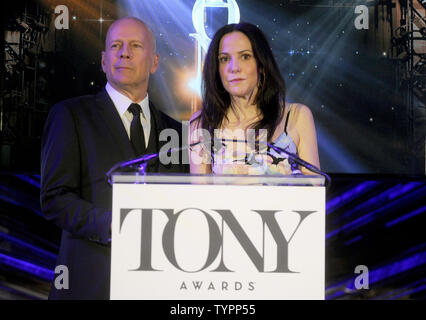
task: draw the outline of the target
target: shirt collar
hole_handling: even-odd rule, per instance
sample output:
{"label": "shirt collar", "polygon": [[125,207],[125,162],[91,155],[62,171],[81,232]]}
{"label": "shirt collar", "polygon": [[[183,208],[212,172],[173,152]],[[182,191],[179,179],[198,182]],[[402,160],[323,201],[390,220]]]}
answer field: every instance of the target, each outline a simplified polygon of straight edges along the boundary
{"label": "shirt collar", "polygon": [[[126,112],[128,108],[133,102],[131,99],[126,96],[115,89],[107,82],[105,89],[113,102],[116,108],[120,115],[121,116],[123,116],[125,112]],[[150,121],[149,98],[147,93],[145,97],[142,101],[138,103],[141,106],[143,115],[148,122]]]}

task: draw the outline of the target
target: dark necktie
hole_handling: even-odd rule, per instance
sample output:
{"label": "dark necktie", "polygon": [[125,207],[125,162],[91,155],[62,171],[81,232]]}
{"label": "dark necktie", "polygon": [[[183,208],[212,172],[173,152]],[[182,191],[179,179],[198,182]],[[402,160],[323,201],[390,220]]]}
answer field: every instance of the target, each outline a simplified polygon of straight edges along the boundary
{"label": "dark necktie", "polygon": [[133,120],[131,121],[130,134],[130,140],[133,148],[137,156],[144,154],[146,151],[144,132],[141,123],[140,115],[142,110],[139,104],[132,103],[128,109],[133,115]]}

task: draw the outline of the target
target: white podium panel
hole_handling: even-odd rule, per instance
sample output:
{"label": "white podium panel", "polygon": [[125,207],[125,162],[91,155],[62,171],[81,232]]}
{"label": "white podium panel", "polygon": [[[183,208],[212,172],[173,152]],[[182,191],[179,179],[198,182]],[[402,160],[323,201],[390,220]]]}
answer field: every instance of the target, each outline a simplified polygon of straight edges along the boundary
{"label": "white podium panel", "polygon": [[[224,177],[230,180],[207,177],[201,185],[199,181],[162,176],[152,177],[128,177],[114,180],[113,191],[112,257],[111,268],[111,299],[164,299],[168,300],[205,299],[223,300],[302,299],[324,299],[325,265],[325,188],[321,186],[290,186],[280,185],[270,177],[259,177],[255,180],[237,180],[233,177]],[[307,178],[301,178],[297,181],[281,177],[280,183],[304,184]],[[142,180],[149,183],[129,183]]]}

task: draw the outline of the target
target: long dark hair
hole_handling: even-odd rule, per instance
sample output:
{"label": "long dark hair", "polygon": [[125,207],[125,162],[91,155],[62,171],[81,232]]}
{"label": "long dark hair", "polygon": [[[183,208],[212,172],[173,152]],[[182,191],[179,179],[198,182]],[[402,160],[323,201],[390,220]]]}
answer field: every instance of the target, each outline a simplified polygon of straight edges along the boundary
{"label": "long dark hair", "polygon": [[247,36],[250,41],[257,64],[260,86],[254,100],[262,114],[262,118],[250,126],[254,129],[267,129],[268,136],[268,140],[271,140],[275,130],[282,120],[284,112],[286,87],[268,42],[262,31],[254,25],[242,22],[238,24],[228,24],[219,29],[215,34],[211,42],[205,58],[203,73],[203,107],[199,117],[203,129],[207,129],[213,137],[214,129],[220,128],[227,112],[228,108],[232,108],[230,95],[223,86],[219,72],[219,48],[220,42],[224,35],[236,31],[241,32]]}

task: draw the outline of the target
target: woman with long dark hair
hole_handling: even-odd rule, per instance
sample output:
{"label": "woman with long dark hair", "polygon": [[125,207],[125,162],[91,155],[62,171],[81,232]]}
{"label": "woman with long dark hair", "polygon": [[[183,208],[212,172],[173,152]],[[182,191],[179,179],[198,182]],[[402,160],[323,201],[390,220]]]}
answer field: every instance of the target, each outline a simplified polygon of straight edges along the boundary
{"label": "woman with long dark hair", "polygon": [[[290,162],[285,157],[268,148],[266,142],[272,143],[293,153],[297,153],[301,158],[319,167],[319,161],[314,121],[310,110],[305,105],[285,102],[286,86],[266,38],[260,29],[250,23],[228,24],[217,31],[212,40],[206,55],[203,71],[203,109],[193,114],[190,121],[190,141],[191,145],[190,162],[191,173],[276,174],[274,173],[289,174],[300,172],[296,164]],[[302,173],[309,174],[308,170],[301,168]]]}

